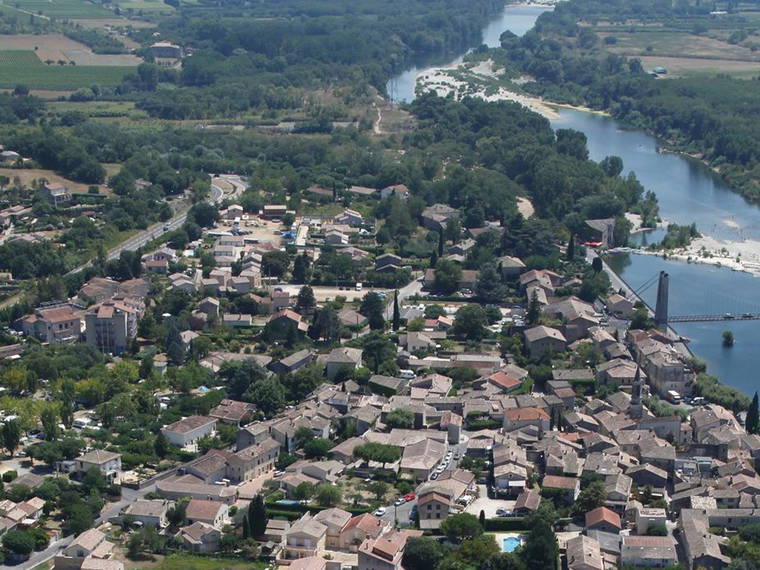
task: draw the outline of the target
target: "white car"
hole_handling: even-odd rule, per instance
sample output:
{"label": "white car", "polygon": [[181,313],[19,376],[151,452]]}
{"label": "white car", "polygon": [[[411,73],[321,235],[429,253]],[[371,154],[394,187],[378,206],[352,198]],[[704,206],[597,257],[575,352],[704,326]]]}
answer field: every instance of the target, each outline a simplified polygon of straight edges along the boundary
{"label": "white car", "polygon": [[399,506],[404,504],[406,502],[404,498],[398,498],[394,503],[395,506]]}
{"label": "white car", "polygon": [[386,508],[382,507],[379,507],[373,514],[378,517],[379,517],[383,516],[386,512]]}

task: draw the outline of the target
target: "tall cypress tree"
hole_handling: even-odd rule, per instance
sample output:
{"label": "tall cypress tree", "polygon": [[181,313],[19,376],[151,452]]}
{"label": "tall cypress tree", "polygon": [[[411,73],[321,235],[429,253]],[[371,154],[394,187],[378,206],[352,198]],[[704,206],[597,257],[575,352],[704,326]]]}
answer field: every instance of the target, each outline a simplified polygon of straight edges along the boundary
{"label": "tall cypress tree", "polygon": [[575,235],[571,234],[568,244],[566,254],[566,258],[571,261],[574,259],[575,253],[575,241],[574,236]]}
{"label": "tall cypress tree", "polygon": [[444,248],[444,240],[443,231],[439,232],[438,255],[439,257],[443,256]]}
{"label": "tall cypress tree", "polygon": [[259,538],[265,534],[268,519],[263,497],[258,493],[251,502],[249,506],[250,529],[252,538]]}
{"label": "tall cypress tree", "polygon": [[438,260],[438,254],[436,250],[433,250],[430,257],[430,266],[431,268],[435,268],[437,264]]}
{"label": "tall cypress tree", "polygon": [[249,521],[247,516],[246,514],[243,518],[242,523],[242,536],[245,540],[246,539],[250,538],[250,530]]}
{"label": "tall cypress tree", "polygon": [[753,434],[757,434],[760,427],[760,415],[758,394],[756,391],[749,408],[746,419],[746,428],[748,433]]}
{"label": "tall cypress tree", "polygon": [[398,331],[400,327],[400,313],[398,299],[398,290],[396,290],[394,296],[394,300],[392,320],[392,327],[394,331]]}

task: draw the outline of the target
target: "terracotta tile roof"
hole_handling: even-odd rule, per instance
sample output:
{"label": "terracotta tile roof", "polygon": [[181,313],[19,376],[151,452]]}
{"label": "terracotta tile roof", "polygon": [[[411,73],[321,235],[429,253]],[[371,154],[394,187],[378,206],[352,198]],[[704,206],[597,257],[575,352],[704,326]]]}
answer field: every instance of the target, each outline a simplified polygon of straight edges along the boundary
{"label": "terracotta tile roof", "polygon": [[526,408],[516,408],[508,410],[505,413],[506,417],[511,421],[522,421],[545,420],[550,420],[548,413],[542,409],[534,407],[530,407]]}
{"label": "terracotta tile roof", "polygon": [[585,519],[586,523],[586,527],[592,527],[605,522],[614,526],[617,528],[621,528],[621,521],[619,515],[606,507],[599,507],[586,513]]}
{"label": "terracotta tile roof", "polygon": [[497,371],[488,377],[490,383],[500,387],[505,390],[511,390],[516,388],[521,385],[521,381],[511,376],[505,372],[501,371]]}
{"label": "terracotta tile roof", "polygon": [[547,488],[563,489],[570,490],[575,489],[578,482],[577,478],[550,475],[546,475],[543,480],[542,487]]}
{"label": "terracotta tile roof", "polygon": [[191,499],[187,505],[186,510],[186,517],[191,520],[212,521],[216,518],[219,512],[223,507],[222,503],[213,500]]}

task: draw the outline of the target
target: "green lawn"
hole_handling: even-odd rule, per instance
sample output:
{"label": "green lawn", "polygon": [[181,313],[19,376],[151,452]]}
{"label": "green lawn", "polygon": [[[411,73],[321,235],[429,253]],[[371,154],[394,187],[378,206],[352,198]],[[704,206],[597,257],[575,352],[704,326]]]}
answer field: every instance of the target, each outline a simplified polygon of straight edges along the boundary
{"label": "green lawn", "polygon": [[160,0],[126,0],[124,1],[118,1],[117,4],[122,11],[128,11],[148,13],[171,13],[176,9]]}
{"label": "green lawn", "polygon": [[97,84],[105,86],[117,86],[129,68],[110,66],[96,66],[48,65],[40,61],[38,57],[31,51],[0,51],[0,87],[9,88],[19,84],[23,84],[31,88],[42,89],[49,89],[72,90]]}
{"label": "green lawn", "polygon": [[3,0],[4,5],[25,11],[56,18],[69,18],[73,19],[78,18],[86,19],[109,18],[115,17],[113,13],[99,5],[85,0]]}
{"label": "green lawn", "polygon": [[[241,560],[216,558],[199,557],[185,554],[176,554],[167,557],[155,564],[140,565],[139,568],[152,568],[158,570],[260,570],[266,566],[258,562],[245,562]],[[131,567],[128,561],[125,566],[130,569]]]}

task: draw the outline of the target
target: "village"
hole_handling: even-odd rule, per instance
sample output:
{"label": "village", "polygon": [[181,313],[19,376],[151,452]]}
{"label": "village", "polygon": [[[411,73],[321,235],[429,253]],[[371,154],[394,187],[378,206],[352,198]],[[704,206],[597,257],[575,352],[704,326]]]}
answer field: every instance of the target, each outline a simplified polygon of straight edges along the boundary
{"label": "village", "polygon": [[[678,336],[656,328],[639,300],[607,288],[597,291],[588,284],[599,280],[574,242],[560,246],[562,259],[551,269],[530,268],[531,260],[504,254],[473,269],[468,261],[480,250],[498,249],[506,229],[493,222],[461,227],[462,211],[438,203],[421,210],[416,231],[433,243],[433,259],[405,256],[382,246],[378,231],[389,223],[370,214],[379,200],[403,205],[410,197],[405,185],[380,188],[348,187],[352,204],[334,215],[298,215],[284,204],[268,203],[255,212],[227,200],[200,237],[179,250],[166,245],[140,253],[138,278],[92,277],[69,299],[44,303],[13,323],[19,342],[1,349],[6,371],[24,360],[29,343],[48,347],[86,345],[109,357],[106,366],[115,376],[136,362],[130,384],[150,386],[156,412],[177,418],[149,436],[161,462],[139,462],[123,438],[103,435],[129,416],[75,396],[71,417],[52,428],[43,421],[25,430],[4,466],[5,498],[0,504],[0,533],[44,534],[39,550],[9,555],[29,565],[53,561],[55,568],[118,569],[161,539],[193,554],[234,553],[296,570],[403,569],[407,546],[428,535],[459,541],[484,532],[498,552],[513,552],[530,539],[531,519],[550,510],[563,561],[570,570],[634,567],[724,568],[731,562],[723,547],[743,526],[760,524],[760,480],[754,467],[760,455],[760,436],[748,432],[748,418],[707,400],[695,390],[699,368]],[[108,499],[90,529],[67,535],[51,523],[50,478],[107,489]],[[46,457],[46,428],[86,443],[74,454]],[[150,341],[156,307],[176,307],[159,314],[168,331],[166,341]],[[334,191],[314,186],[304,191],[316,204],[334,201]],[[202,386],[176,379],[183,368],[202,375]],[[44,399],[50,395],[43,384],[27,396]],[[606,225],[590,220],[605,240]],[[19,419],[3,412],[5,424]]]}

